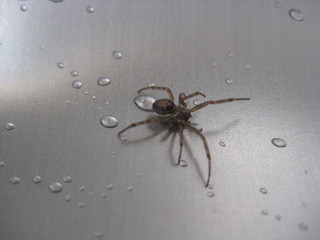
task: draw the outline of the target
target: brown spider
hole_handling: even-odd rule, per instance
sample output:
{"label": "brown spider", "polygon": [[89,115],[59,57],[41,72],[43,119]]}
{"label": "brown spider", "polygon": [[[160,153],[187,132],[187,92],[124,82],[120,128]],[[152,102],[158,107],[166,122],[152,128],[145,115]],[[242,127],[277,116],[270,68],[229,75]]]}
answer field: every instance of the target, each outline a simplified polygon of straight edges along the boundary
{"label": "brown spider", "polygon": [[174,98],[172,93],[170,89],[166,87],[155,86],[147,87],[138,90],[138,94],[147,89],[160,90],[166,91],[168,93],[169,99],[160,99],[154,102],[152,107],[154,112],[161,115],[169,115],[161,118],[150,118],[146,120],[138,122],[133,123],[119,132],[118,135],[119,137],[127,130],[134,127],[149,123],[160,122],[164,122],[169,123],[169,125],[177,127],[180,138],[180,148],[177,166],[180,164],[183,145],[184,143],[183,131],[185,128],[191,130],[200,137],[203,142],[206,153],[208,160],[208,176],[207,181],[205,186],[208,187],[210,181],[211,171],[211,158],[209,148],[206,139],[202,133],[190,124],[188,120],[191,116],[191,112],[194,112],[203,108],[210,104],[217,104],[234,101],[243,100],[250,100],[250,98],[232,98],[213,101],[207,101],[188,109],[185,100],[198,95],[205,97],[203,93],[199,92],[195,92],[189,95],[185,95],[184,93],[179,93],[179,104],[177,105],[174,104]]}

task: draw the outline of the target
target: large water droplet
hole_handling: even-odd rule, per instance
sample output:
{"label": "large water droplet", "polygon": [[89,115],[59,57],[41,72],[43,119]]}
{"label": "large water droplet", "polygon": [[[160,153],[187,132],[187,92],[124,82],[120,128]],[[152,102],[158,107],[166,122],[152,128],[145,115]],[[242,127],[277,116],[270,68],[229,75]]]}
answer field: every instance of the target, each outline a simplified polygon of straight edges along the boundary
{"label": "large water droplet", "polygon": [[75,71],[73,71],[70,73],[72,77],[74,77],[78,76],[78,72],[74,70]]}
{"label": "large water droplet", "polygon": [[68,183],[72,181],[72,178],[70,176],[66,176],[61,179],[66,183]]}
{"label": "large water droplet", "polygon": [[15,127],[16,126],[12,123],[6,123],[4,127],[6,130],[13,130]]}
{"label": "large water droplet", "polygon": [[40,176],[36,176],[34,177],[33,178],[33,182],[37,184],[41,182],[42,178]]}
{"label": "large water droplet", "polygon": [[95,8],[91,6],[88,6],[87,9],[86,9],[88,13],[93,13],[95,10]]}
{"label": "large water droplet", "polygon": [[297,9],[293,9],[289,10],[289,16],[293,19],[297,21],[302,21],[304,20],[304,16],[302,12],[303,11],[301,11]]}
{"label": "large water droplet", "polygon": [[25,12],[26,11],[28,10],[28,6],[24,4],[23,3],[20,7],[21,11]]}
{"label": "large water droplet", "polygon": [[15,184],[19,184],[21,181],[22,180],[18,177],[12,177],[9,181],[11,182],[9,183]]}
{"label": "large water droplet", "polygon": [[73,88],[78,89],[80,89],[83,85],[83,83],[79,80],[75,80],[77,81],[73,81],[72,84]]}
{"label": "large water droplet", "polygon": [[118,51],[114,51],[113,53],[113,57],[118,60],[123,58],[123,56],[122,52]]}
{"label": "large water droplet", "polygon": [[208,192],[207,195],[209,197],[214,197],[215,196],[214,192]]}
{"label": "large water droplet", "polygon": [[56,193],[61,192],[63,188],[62,184],[58,182],[55,182],[50,185],[49,186],[49,190],[52,192]]}
{"label": "large water droplet", "polygon": [[258,190],[263,194],[267,194],[268,192],[266,188],[263,187]]}
{"label": "large water droplet", "polygon": [[117,118],[113,117],[115,116],[109,115],[104,115],[106,116],[102,116],[100,120],[101,124],[106,127],[109,128],[113,128],[117,126],[118,125],[118,121]]}
{"label": "large water droplet", "polygon": [[307,224],[302,222],[302,223],[299,224],[299,228],[302,230],[308,230],[308,228],[309,228]]}
{"label": "large water droplet", "polygon": [[278,147],[286,147],[286,143],[283,139],[279,138],[273,138],[271,141],[273,145],[277,146]]}
{"label": "large water droplet", "polygon": [[98,79],[98,85],[102,86],[106,86],[110,84],[111,83],[111,79],[107,77],[100,77],[102,78]]}
{"label": "large water droplet", "polygon": [[134,99],[134,103],[141,109],[145,111],[153,111],[153,107],[152,109],[153,104],[156,100],[153,96],[145,94],[143,95],[139,95]]}

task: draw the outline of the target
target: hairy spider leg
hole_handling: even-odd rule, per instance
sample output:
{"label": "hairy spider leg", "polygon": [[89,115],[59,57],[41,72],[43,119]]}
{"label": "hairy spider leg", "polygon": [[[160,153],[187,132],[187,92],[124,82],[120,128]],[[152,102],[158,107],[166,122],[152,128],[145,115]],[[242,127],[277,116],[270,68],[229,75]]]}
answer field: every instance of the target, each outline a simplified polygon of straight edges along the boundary
{"label": "hairy spider leg", "polygon": [[138,93],[140,93],[145,90],[150,89],[157,90],[161,90],[166,91],[169,97],[169,98],[173,103],[174,101],[174,97],[170,88],[157,86],[153,86],[149,87],[146,87],[139,90],[138,89]]}
{"label": "hairy spider leg", "polygon": [[209,149],[205,136],[198,130],[192,126],[186,121],[182,120],[178,120],[182,123],[183,123],[184,128],[186,128],[192,131],[200,137],[203,142],[203,143],[205,150],[208,161],[208,174],[207,181],[205,186],[208,187],[210,182],[211,174],[211,157]]}
{"label": "hairy spider leg", "polygon": [[199,92],[195,92],[189,95],[183,96],[182,99],[185,100],[191,98],[195,96],[202,95],[200,96],[206,97],[203,93]]}
{"label": "hairy spider leg", "polygon": [[186,109],[186,111],[191,112],[193,112],[201,109],[202,108],[203,108],[210,104],[217,104],[229,102],[243,100],[250,100],[250,98],[228,98],[230,99],[225,99],[213,101],[207,101],[194,107],[190,109]]}
{"label": "hairy spider leg", "polygon": [[179,144],[180,148],[178,160],[177,166],[180,165],[181,160],[182,150],[184,142],[183,132],[183,128],[180,126],[179,125],[178,131],[180,138]]}
{"label": "hairy spider leg", "polygon": [[166,117],[164,118],[150,118],[148,119],[143,121],[137,122],[130,124],[130,125],[119,132],[118,135],[119,136],[124,132],[131,128],[136,127],[141,125],[150,123],[159,122],[167,121],[169,118],[170,117]]}

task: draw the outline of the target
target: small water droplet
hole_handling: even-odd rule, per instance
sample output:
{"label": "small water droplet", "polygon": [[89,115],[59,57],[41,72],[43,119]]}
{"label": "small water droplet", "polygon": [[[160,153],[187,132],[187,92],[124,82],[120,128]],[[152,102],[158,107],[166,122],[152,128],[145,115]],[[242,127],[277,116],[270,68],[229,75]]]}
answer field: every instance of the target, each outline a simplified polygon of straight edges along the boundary
{"label": "small water droplet", "polygon": [[83,84],[80,80],[76,80],[72,82],[72,84],[73,88],[78,89],[80,89],[83,85]]}
{"label": "small water droplet", "polygon": [[202,103],[203,102],[199,99],[195,99],[194,101],[193,99],[193,104],[196,105],[198,105]]}
{"label": "small water droplet", "polygon": [[225,81],[225,83],[229,84],[229,85],[234,83],[234,79],[230,78],[226,78]]}
{"label": "small water droplet", "polygon": [[275,218],[277,220],[281,220],[282,219],[281,215],[276,215]]}
{"label": "small water droplet", "polygon": [[274,7],[278,8],[282,8],[281,3],[279,2],[274,2]]}
{"label": "small water droplet", "polygon": [[211,184],[209,184],[208,187],[208,189],[213,189],[213,185]]}
{"label": "small water droplet", "polygon": [[113,128],[117,126],[118,125],[118,121],[117,118],[113,117],[115,116],[109,115],[104,115],[106,116],[102,116],[100,120],[101,124],[106,127],[109,128]]}
{"label": "small water droplet", "polygon": [[71,76],[74,77],[78,76],[78,72],[76,71],[71,71]]}
{"label": "small water droplet", "polygon": [[56,64],[58,65],[57,66],[62,69],[63,67],[64,69],[64,64],[60,62]]}
{"label": "small water droplet", "polygon": [[141,177],[141,173],[137,173],[136,175],[137,177]]}
{"label": "small water droplet", "polygon": [[4,167],[5,166],[5,162],[1,161],[0,162],[0,167]]}
{"label": "small water droplet", "polygon": [[94,234],[97,238],[100,238],[104,236],[104,232],[102,231],[95,231]]}
{"label": "small water droplet", "polygon": [[105,193],[101,193],[100,196],[104,198],[106,198],[107,194]]}
{"label": "small water droplet", "polygon": [[91,196],[93,195],[93,192],[91,192],[87,193]]}
{"label": "small water droplet", "polygon": [[98,85],[102,86],[106,86],[110,84],[111,83],[111,79],[107,77],[102,77],[98,79]]}
{"label": "small water droplet", "polygon": [[112,150],[111,155],[114,155],[116,153],[113,151]]}
{"label": "small water droplet", "polygon": [[34,177],[33,178],[33,182],[37,184],[41,182],[42,178],[40,176],[36,176]]}
{"label": "small water droplet", "polygon": [[69,202],[71,199],[71,195],[66,195],[65,197],[65,201]]}
{"label": "small water droplet", "polygon": [[12,177],[9,181],[11,182],[9,183],[15,184],[19,184],[21,181],[22,180],[18,177]]}
{"label": "small water droplet", "polygon": [[24,4],[23,3],[20,7],[21,11],[25,12],[26,11],[28,10],[28,6]]}
{"label": "small water droplet", "polygon": [[207,195],[209,197],[214,197],[215,196],[214,192],[208,192]]}
{"label": "small water droplet", "polygon": [[179,165],[179,166],[183,167],[187,167],[188,165],[188,163],[184,160],[180,160]]}
{"label": "small water droplet", "polygon": [[227,57],[231,57],[235,56],[235,53],[230,51],[230,53],[229,51],[227,55],[229,56]]}
{"label": "small water droplet", "polygon": [[151,82],[147,84],[148,87],[152,87],[157,85],[156,84],[152,82]]}
{"label": "small water droplet", "polygon": [[132,185],[128,185],[130,186],[126,186],[128,187],[126,188],[128,191],[132,191],[133,190],[133,186]]}
{"label": "small water droplet", "polygon": [[227,145],[222,141],[220,141],[219,144],[221,147],[225,147]]}
{"label": "small water droplet", "polygon": [[3,41],[0,41],[0,45],[4,44],[3,43]]}
{"label": "small water droplet", "polygon": [[213,61],[210,65],[211,67],[215,67],[216,65],[215,61],[214,63]]}
{"label": "small water droplet", "polygon": [[4,127],[6,130],[11,130],[15,129],[15,125],[12,123],[6,123]]}
{"label": "small water droplet", "polygon": [[85,205],[85,202],[80,202],[76,205],[81,208],[85,207],[86,203]]}
{"label": "small water droplet", "polygon": [[58,182],[55,182],[50,185],[49,186],[49,190],[52,192],[56,193],[61,192],[63,188],[62,184]]}
{"label": "small water droplet", "polygon": [[307,174],[310,172],[308,170],[304,170],[304,173]]}
{"label": "small water droplet", "polygon": [[58,3],[63,2],[63,0],[50,0],[51,2]]}
{"label": "small water droplet", "polygon": [[141,109],[147,111],[153,111],[153,104],[156,100],[153,96],[145,94],[143,95],[139,95],[134,99],[134,103]]}
{"label": "small water droplet", "polygon": [[82,92],[86,95],[88,95],[90,93],[87,91]]}
{"label": "small water droplet", "polygon": [[113,57],[118,60],[123,58],[123,56],[122,52],[118,51],[114,51],[113,53]]}
{"label": "small water droplet", "polygon": [[286,147],[286,143],[283,139],[279,138],[273,138],[271,141],[273,145],[277,146],[278,147]]}
{"label": "small water droplet", "polygon": [[71,104],[70,103],[70,100],[68,100],[64,103],[67,105]]}
{"label": "small water droplet", "polygon": [[263,209],[261,212],[262,215],[268,215],[268,210],[267,209]]}
{"label": "small water droplet", "polygon": [[106,187],[108,190],[112,190],[114,188],[113,184],[107,184]]}
{"label": "small water droplet", "polygon": [[92,96],[91,99],[94,100],[96,99],[96,96]]}
{"label": "small water droplet", "polygon": [[77,189],[80,191],[84,191],[85,189],[85,187],[83,186],[81,186]]}
{"label": "small water droplet", "polygon": [[245,67],[246,69],[250,69],[251,68],[251,64],[247,64]]}
{"label": "small water droplet", "polygon": [[123,134],[119,134],[118,136],[119,138],[122,142],[126,142],[128,139],[126,135],[122,133]]}
{"label": "small water droplet", "polygon": [[302,230],[308,230],[309,227],[308,226],[306,223],[301,222],[299,225],[299,228]]}
{"label": "small water droplet", "polygon": [[70,176],[66,176],[61,179],[66,183],[68,183],[72,181],[72,178]]}
{"label": "small water droplet", "polygon": [[86,9],[88,13],[93,13],[95,10],[95,8],[91,6],[88,6],[87,9]]}
{"label": "small water droplet", "polygon": [[293,19],[297,21],[302,21],[304,20],[304,16],[302,12],[303,11],[301,11],[297,9],[293,9],[289,10],[289,16]]}
{"label": "small water droplet", "polygon": [[263,194],[267,194],[268,192],[266,188],[263,187],[258,190]]}
{"label": "small water droplet", "polygon": [[201,125],[197,123],[191,123],[189,124],[198,130],[198,131],[202,132],[203,130],[203,129],[202,125]]}
{"label": "small water droplet", "polygon": [[106,100],[105,105],[108,105],[110,103],[107,101]]}

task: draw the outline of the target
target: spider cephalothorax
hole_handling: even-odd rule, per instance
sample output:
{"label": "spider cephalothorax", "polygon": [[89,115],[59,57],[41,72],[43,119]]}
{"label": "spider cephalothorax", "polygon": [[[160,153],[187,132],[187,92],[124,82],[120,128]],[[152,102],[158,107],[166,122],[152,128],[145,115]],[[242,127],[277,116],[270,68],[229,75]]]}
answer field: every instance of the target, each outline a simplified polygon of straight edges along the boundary
{"label": "spider cephalothorax", "polygon": [[168,93],[169,99],[159,99],[153,103],[153,108],[154,112],[160,115],[167,115],[161,118],[150,118],[146,120],[134,123],[125,128],[118,133],[119,136],[124,132],[129,129],[140,125],[155,122],[164,122],[169,123],[169,125],[177,127],[180,138],[180,143],[179,141],[180,149],[179,154],[178,161],[177,165],[179,165],[181,160],[182,148],[184,143],[183,130],[187,129],[193,132],[199,136],[203,142],[206,153],[208,160],[208,176],[206,184],[206,187],[208,187],[210,181],[211,171],[211,157],[208,145],[206,139],[202,133],[190,124],[188,120],[191,116],[191,112],[196,111],[210,104],[217,104],[234,101],[243,100],[250,100],[250,98],[232,98],[213,101],[207,101],[188,109],[185,100],[198,95],[205,97],[205,95],[200,92],[195,92],[189,95],[185,95],[184,93],[179,93],[179,101],[178,105],[175,105],[173,95],[170,89],[166,87],[153,86],[151,87],[146,87],[138,90],[138,94],[147,89],[160,90],[166,91]]}

